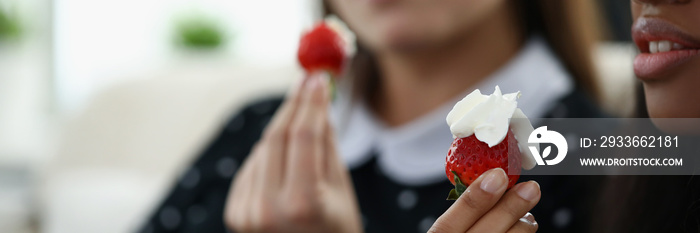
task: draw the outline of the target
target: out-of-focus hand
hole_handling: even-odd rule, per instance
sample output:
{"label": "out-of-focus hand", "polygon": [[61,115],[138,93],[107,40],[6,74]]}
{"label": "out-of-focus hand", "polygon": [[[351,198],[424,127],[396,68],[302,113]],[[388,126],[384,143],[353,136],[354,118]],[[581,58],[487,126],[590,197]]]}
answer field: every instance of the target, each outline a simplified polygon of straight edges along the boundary
{"label": "out-of-focus hand", "polygon": [[225,224],[231,229],[237,232],[362,232],[359,209],[348,171],[338,158],[333,132],[328,117],[328,110],[330,97],[328,79],[324,74],[316,74],[306,78],[299,87],[292,91],[290,95],[278,111],[236,177],[228,196],[225,212]]}
{"label": "out-of-focus hand", "polygon": [[538,226],[533,215],[528,212],[539,202],[541,196],[539,185],[534,181],[525,182],[517,184],[511,189],[506,192],[507,182],[507,176],[502,169],[498,168],[487,171],[471,184],[467,189],[444,214],[439,217],[429,231],[434,233],[473,232],[491,232],[526,233],[537,232]]}

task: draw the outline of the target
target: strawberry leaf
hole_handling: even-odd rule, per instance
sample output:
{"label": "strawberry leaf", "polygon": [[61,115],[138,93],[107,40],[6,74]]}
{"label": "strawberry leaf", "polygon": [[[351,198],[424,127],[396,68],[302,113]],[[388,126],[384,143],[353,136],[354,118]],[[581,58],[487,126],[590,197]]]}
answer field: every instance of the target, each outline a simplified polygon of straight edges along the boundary
{"label": "strawberry leaf", "polygon": [[330,84],[331,100],[335,100],[337,96],[337,90],[335,78],[336,79],[331,73],[329,82]]}
{"label": "strawberry leaf", "polygon": [[331,100],[335,100],[337,95],[337,91],[336,80],[337,79],[339,74],[337,74],[328,69],[324,69],[322,72],[326,75],[329,86],[330,92],[330,96]]}
{"label": "strawberry leaf", "polygon": [[451,189],[451,190],[448,195],[447,200],[456,200],[458,199],[460,195],[458,194],[457,193],[455,189]]}
{"label": "strawberry leaf", "polygon": [[461,194],[465,192],[467,187],[467,186],[462,183],[459,177],[455,171],[451,171],[454,175],[453,180],[454,178],[455,184],[455,189],[452,189],[448,195],[447,201],[448,200],[457,200]]}

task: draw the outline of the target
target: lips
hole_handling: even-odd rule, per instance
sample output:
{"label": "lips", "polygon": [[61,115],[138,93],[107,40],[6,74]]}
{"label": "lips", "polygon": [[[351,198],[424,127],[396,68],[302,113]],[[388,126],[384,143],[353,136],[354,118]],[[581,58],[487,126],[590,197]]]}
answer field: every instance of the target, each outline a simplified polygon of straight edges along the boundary
{"label": "lips", "polygon": [[664,20],[656,18],[642,18],[637,19],[632,28],[632,36],[641,53],[634,59],[634,70],[637,77],[643,80],[654,80],[662,78],[663,74],[678,66],[683,64],[694,58],[699,57],[700,53],[700,40],[691,36],[680,29],[676,26]]}

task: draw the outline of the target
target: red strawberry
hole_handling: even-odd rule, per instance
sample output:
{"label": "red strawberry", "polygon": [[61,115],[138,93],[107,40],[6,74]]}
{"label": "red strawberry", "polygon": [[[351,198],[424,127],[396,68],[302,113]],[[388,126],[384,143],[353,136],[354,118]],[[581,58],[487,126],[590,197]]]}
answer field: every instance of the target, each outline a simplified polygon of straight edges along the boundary
{"label": "red strawberry", "polygon": [[[450,193],[447,200],[454,200],[466,190],[466,186],[470,185],[474,181],[487,170],[500,167],[508,174],[510,171],[516,175],[509,175],[508,189],[514,186],[519,177],[521,167],[520,154],[517,142],[511,130],[508,130],[508,133],[502,142],[492,147],[485,143],[477,139],[475,135],[463,138],[458,138],[454,140],[447,155],[445,167],[446,174],[450,181],[456,187]],[[513,154],[509,156],[508,152]]]}
{"label": "red strawberry", "polygon": [[345,43],[340,36],[323,22],[316,25],[312,30],[304,34],[301,38],[297,54],[299,62],[308,74],[318,71],[328,71],[332,75],[336,77],[340,74],[345,64],[346,53],[344,49]]}

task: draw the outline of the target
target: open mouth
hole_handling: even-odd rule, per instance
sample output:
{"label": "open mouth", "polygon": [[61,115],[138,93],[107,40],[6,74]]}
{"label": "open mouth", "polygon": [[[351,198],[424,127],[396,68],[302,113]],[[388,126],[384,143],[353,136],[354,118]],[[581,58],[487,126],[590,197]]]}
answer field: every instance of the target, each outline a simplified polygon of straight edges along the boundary
{"label": "open mouth", "polygon": [[651,41],[647,42],[648,44],[648,53],[653,54],[664,52],[674,51],[685,50],[692,50],[695,48],[689,48],[678,43],[667,40],[662,40],[658,41]]}
{"label": "open mouth", "polygon": [[635,58],[634,65],[635,74],[642,80],[652,80],[661,78],[663,74],[684,63],[699,55],[700,55],[700,41],[679,29],[678,27],[664,20],[655,18],[646,18],[642,17],[637,20],[632,29],[633,38],[641,53]]}

